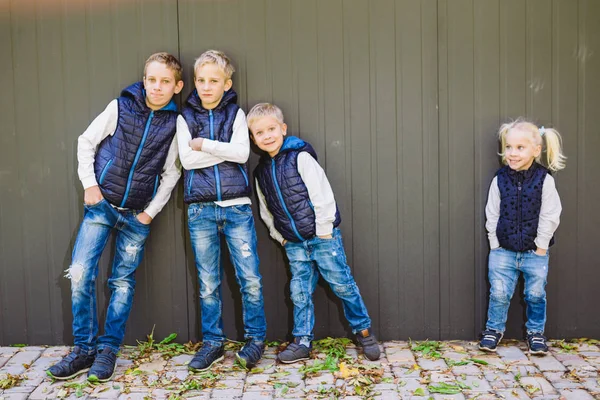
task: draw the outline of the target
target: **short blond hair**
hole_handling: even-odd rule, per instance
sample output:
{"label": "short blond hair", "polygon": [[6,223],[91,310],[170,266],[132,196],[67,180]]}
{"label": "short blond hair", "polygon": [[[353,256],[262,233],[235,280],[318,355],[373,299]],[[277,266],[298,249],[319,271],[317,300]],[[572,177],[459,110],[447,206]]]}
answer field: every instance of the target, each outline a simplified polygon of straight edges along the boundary
{"label": "short blond hair", "polygon": [[196,60],[194,64],[194,76],[196,73],[197,69],[206,64],[214,64],[218,66],[223,72],[228,79],[230,79],[235,71],[230,59],[223,52],[216,50],[208,50],[200,55]]}
{"label": "short blond hair", "polygon": [[277,106],[273,104],[264,102],[266,103],[259,103],[252,107],[247,116],[247,123],[250,128],[257,119],[265,117],[272,117],[276,119],[280,124],[284,124],[284,118],[282,110]]}
{"label": "short blond hair", "polygon": [[[498,154],[502,157],[503,164],[508,164],[505,157],[506,139],[506,135],[512,130],[518,130],[529,133],[531,140],[534,145],[539,145],[547,153],[544,161],[550,171],[558,171],[564,168],[566,158],[562,151],[562,139],[560,134],[557,130],[550,128],[539,127],[535,124],[521,117],[513,121],[502,125],[498,132],[498,137],[501,143],[502,152]],[[542,153],[536,159],[537,162],[542,162]]]}
{"label": "short blond hair", "polygon": [[144,67],[144,78],[146,75],[146,71],[149,64],[156,61],[157,62],[165,64],[168,68],[172,70],[174,74],[175,81],[178,82],[182,80],[182,75],[183,69],[181,64],[178,59],[174,56],[166,52],[159,52],[151,55],[146,61]]}

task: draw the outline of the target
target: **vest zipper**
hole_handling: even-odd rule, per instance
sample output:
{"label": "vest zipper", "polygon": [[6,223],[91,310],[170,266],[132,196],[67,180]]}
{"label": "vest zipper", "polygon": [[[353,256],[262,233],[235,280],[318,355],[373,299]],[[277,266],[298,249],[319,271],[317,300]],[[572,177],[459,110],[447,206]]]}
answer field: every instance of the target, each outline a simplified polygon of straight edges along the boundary
{"label": "vest zipper", "polygon": [[248,178],[242,166],[238,164],[238,166],[245,180],[246,184],[246,186],[249,186],[249,183]]}
{"label": "vest zipper", "polygon": [[272,177],[278,197],[282,205],[283,209],[287,216],[290,222],[292,228],[295,234],[301,241],[305,240],[299,233],[297,229],[294,221],[292,217],[285,204],[278,182],[276,177],[275,168],[275,161],[273,158],[271,161],[272,166],[271,169]]}
{"label": "vest zipper", "polygon": [[[222,201],[221,190],[220,176],[219,173],[218,165],[214,165],[215,179],[216,182],[217,198],[218,201]],[[213,111],[209,109],[210,134],[210,139],[214,141],[214,120]]]}
{"label": "vest zipper", "polygon": [[191,193],[192,184],[193,180],[194,172],[196,170],[191,170],[190,173],[190,177],[188,182],[188,186],[187,190],[189,196]]}
{"label": "vest zipper", "polygon": [[110,159],[104,167],[103,169],[98,183],[101,184],[103,183],[105,176],[108,170],[110,165],[112,164],[113,160],[114,159]]}
{"label": "vest zipper", "polygon": [[523,249],[523,241],[521,225],[522,223],[522,217],[521,212],[522,214],[521,200],[522,186],[521,177],[522,176],[518,175],[517,180],[517,190],[518,188],[517,197],[517,225],[519,240],[519,249]]}
{"label": "vest zipper", "polygon": [[156,175],[154,189],[152,197],[153,199],[155,196],[158,188],[159,180],[159,175]]}
{"label": "vest zipper", "polygon": [[134,172],[144,146],[154,114],[154,110],[150,112],[150,113],[147,121],[142,139],[137,150],[136,155],[134,161],[130,170],[128,179],[125,193],[122,201],[120,207],[124,207],[130,190]]}

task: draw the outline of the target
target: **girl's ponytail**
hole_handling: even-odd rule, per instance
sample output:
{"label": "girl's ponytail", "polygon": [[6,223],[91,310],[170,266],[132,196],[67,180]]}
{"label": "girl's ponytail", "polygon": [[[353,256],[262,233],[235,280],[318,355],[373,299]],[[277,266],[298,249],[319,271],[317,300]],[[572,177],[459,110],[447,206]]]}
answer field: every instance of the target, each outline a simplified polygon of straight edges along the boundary
{"label": "girl's ponytail", "polygon": [[566,157],[562,153],[562,137],[556,129],[540,127],[539,132],[546,144],[546,161],[548,168],[552,171],[558,171],[565,168],[565,163]]}

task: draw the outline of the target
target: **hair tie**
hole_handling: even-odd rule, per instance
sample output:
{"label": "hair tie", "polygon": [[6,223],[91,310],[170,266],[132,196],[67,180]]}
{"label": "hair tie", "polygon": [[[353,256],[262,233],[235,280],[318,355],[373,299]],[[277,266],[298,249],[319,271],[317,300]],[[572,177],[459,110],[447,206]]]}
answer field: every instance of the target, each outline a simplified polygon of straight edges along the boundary
{"label": "hair tie", "polygon": [[542,126],[539,128],[539,132],[542,137],[545,133],[545,128],[546,127]]}

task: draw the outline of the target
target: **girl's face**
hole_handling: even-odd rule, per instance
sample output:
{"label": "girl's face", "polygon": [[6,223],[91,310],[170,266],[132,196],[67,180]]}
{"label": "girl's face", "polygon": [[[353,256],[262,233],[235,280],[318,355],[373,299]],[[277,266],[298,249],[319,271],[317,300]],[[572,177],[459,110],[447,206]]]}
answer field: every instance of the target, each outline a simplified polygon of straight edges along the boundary
{"label": "girl's face", "polygon": [[541,154],[541,145],[534,144],[532,135],[530,132],[516,128],[512,128],[505,136],[505,150],[504,148],[505,160],[510,168],[517,171],[528,170],[531,166],[536,158]]}

